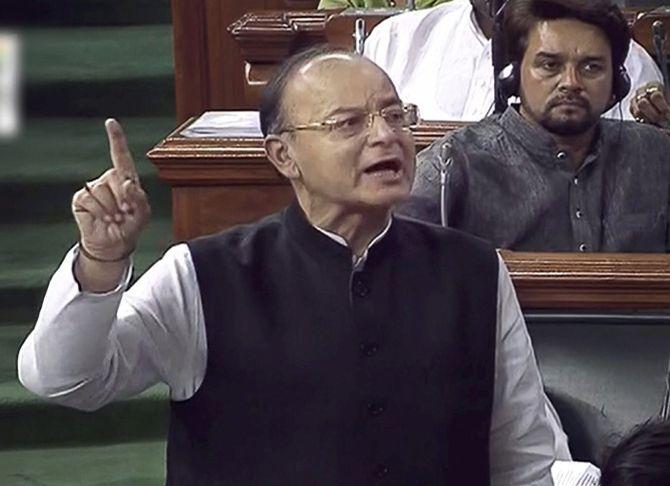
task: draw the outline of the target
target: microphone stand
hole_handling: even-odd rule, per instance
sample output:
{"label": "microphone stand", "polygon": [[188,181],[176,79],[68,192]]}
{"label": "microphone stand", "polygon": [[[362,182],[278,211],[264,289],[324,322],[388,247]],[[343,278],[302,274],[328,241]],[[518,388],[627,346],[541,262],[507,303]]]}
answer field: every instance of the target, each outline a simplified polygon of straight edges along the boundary
{"label": "microphone stand", "polygon": [[366,37],[365,26],[365,20],[361,18],[357,18],[355,22],[354,35],[353,33],[354,41],[354,49],[356,54],[363,55],[364,51],[364,46]]}
{"label": "microphone stand", "polygon": [[652,25],[652,38],[654,51],[660,68],[662,73],[664,85],[667,89],[669,80],[668,73],[667,56],[665,50],[665,45],[667,36],[665,27],[661,20],[655,20]]}
{"label": "microphone stand", "polygon": [[504,10],[506,3],[504,0],[490,0],[489,7],[489,11],[491,16],[494,20],[493,32],[491,42],[491,47],[494,81],[494,96],[495,106],[494,113],[502,113],[507,107],[508,101],[500,88],[499,77],[500,73],[507,63],[506,60],[506,53],[505,38],[503,30],[503,22]]}
{"label": "microphone stand", "polygon": [[666,389],[664,398],[660,414],[660,418],[663,420],[667,420],[670,419],[670,362],[669,360],[668,371],[666,378]]}

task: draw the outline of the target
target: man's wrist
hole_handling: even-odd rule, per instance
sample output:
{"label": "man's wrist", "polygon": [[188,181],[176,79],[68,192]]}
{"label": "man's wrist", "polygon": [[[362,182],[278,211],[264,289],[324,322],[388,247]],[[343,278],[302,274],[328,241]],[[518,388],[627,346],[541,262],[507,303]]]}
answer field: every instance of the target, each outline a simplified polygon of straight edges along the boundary
{"label": "man's wrist", "polygon": [[134,252],[136,247],[133,247],[117,257],[104,257],[96,255],[87,250],[82,241],[80,240],[78,244],[80,254],[89,260],[100,263],[118,263],[127,261]]}
{"label": "man's wrist", "polygon": [[74,277],[78,284],[81,291],[93,293],[107,293],[113,291],[118,288],[131,263],[130,255],[125,256],[123,259],[115,259],[115,261],[104,261],[95,257],[90,258],[86,252],[82,251],[83,246],[80,243],[73,265]]}

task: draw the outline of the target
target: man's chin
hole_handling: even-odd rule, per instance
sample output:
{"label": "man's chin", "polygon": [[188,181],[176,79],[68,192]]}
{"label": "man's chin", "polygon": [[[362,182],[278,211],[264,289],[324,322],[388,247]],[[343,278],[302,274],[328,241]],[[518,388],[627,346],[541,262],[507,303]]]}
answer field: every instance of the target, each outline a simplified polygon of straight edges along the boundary
{"label": "man's chin", "polygon": [[557,135],[566,136],[577,136],[585,133],[594,126],[597,121],[588,116],[573,117],[565,116],[560,117],[546,117],[541,120],[541,125],[548,131]]}

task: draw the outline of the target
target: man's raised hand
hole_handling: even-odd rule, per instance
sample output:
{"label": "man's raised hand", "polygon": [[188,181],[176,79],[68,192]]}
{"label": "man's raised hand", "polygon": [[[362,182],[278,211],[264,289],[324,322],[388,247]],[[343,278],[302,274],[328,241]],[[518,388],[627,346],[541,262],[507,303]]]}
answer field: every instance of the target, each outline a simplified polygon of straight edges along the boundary
{"label": "man's raised hand", "polygon": [[649,82],[636,90],[630,104],[630,111],[635,120],[642,123],[646,123],[656,125],[663,128],[670,128],[670,106],[665,95],[665,90],[662,84],[658,82]]}
{"label": "man's raised hand", "polygon": [[115,119],[108,119],[105,124],[113,167],[94,180],[83,184],[85,186],[74,194],[72,202],[72,210],[80,232],[80,252],[88,259],[99,262],[120,262],[125,260],[134,250],[141,232],[150,219],[150,207],[145,193],[141,187],[138,175],[121,126]]}

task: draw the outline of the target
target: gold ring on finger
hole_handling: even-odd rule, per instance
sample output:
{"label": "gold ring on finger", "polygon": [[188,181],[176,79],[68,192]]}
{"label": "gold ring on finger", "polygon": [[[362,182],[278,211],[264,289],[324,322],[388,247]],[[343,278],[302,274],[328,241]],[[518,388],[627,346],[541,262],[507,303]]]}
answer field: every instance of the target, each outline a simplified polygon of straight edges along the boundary
{"label": "gold ring on finger", "polygon": [[650,96],[651,96],[655,93],[660,91],[660,88],[657,86],[652,86],[645,89],[645,95]]}

